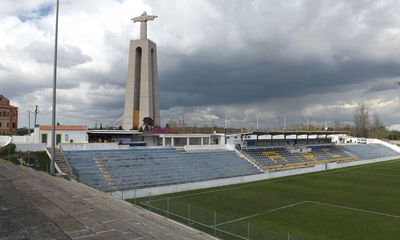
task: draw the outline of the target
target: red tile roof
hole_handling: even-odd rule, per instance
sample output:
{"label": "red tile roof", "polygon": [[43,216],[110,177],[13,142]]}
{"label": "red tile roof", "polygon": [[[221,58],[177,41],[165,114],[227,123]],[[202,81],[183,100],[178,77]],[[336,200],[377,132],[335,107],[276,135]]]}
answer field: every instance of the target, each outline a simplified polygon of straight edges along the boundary
{"label": "red tile roof", "polygon": [[[89,129],[85,126],[72,126],[62,125],[58,125],[60,126],[56,126],[56,130],[69,130],[84,131]],[[38,127],[42,130],[51,130],[52,128],[52,126],[44,125],[42,125]]]}

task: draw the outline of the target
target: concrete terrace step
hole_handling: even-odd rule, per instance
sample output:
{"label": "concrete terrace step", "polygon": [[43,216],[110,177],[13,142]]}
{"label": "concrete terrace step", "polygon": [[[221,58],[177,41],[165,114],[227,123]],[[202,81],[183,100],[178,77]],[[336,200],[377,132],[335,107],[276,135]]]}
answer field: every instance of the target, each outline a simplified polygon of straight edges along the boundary
{"label": "concrete terrace step", "polygon": [[1,194],[0,203],[1,208],[0,221],[0,240],[29,239],[81,239],[85,240],[94,239],[102,240],[107,239],[137,239],[206,240],[215,238],[191,228],[182,225],[155,214],[146,210],[74,181],[69,181],[27,168],[18,167],[11,163],[0,160],[0,190]]}

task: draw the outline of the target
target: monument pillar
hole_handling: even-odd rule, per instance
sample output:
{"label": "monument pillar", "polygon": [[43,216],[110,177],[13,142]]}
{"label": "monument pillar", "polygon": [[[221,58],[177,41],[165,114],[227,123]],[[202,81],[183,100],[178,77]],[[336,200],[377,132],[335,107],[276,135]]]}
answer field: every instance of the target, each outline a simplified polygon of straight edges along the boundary
{"label": "monument pillar", "polygon": [[156,44],[147,38],[147,21],[152,21],[158,16],[151,16],[144,12],[141,16],[131,19],[135,22],[141,22],[140,36],[140,40],[131,40],[130,42],[128,68],[128,75],[126,87],[125,104],[123,118],[123,129],[127,130],[135,128],[138,128],[143,125],[143,119],[147,117],[153,119],[155,125],[160,125],[159,101],[158,94],[158,80],[157,57],[157,53]]}

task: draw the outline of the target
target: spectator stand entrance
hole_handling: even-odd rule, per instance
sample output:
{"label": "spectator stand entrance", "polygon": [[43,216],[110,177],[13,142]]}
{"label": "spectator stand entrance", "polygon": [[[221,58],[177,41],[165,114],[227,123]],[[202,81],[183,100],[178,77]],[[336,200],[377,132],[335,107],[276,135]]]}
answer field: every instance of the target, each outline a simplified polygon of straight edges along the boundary
{"label": "spectator stand entrance", "polygon": [[242,134],[242,141],[241,152],[261,168],[270,172],[273,171],[295,169],[293,168],[309,167],[330,162],[338,162],[359,160],[356,156],[334,145],[331,140],[330,136],[348,133],[343,131],[269,131],[267,132],[253,132]]}

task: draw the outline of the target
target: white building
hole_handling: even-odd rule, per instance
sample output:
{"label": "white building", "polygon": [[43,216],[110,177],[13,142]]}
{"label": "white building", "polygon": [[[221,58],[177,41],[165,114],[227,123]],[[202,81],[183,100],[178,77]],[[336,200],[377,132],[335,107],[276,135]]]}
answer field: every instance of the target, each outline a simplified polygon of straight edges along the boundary
{"label": "white building", "polygon": [[182,147],[188,145],[200,145],[198,146],[207,145],[224,145],[224,134],[147,134],[144,136],[144,140],[148,146],[152,146],[175,147]]}
{"label": "white building", "polygon": [[[83,126],[77,126],[57,125],[55,134],[56,136],[55,141],[56,139],[56,146],[60,143],[88,143],[88,131],[87,127]],[[34,143],[41,143],[46,144],[47,148],[51,146],[52,127],[43,125],[34,129],[33,138]]]}

